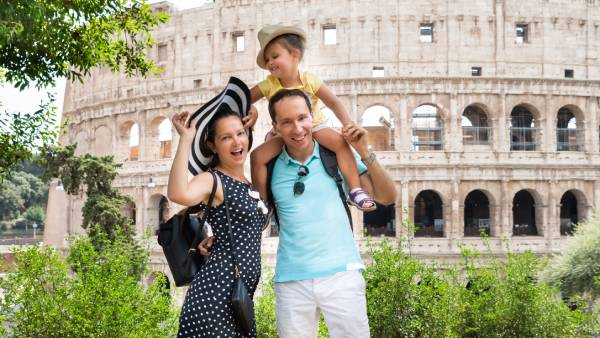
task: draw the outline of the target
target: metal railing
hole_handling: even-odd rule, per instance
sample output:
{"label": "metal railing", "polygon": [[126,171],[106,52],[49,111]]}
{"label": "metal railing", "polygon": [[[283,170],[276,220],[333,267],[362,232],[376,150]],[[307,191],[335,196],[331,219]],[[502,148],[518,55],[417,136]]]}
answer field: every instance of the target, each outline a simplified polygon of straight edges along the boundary
{"label": "metal railing", "polygon": [[524,151],[535,151],[538,147],[537,138],[537,134],[538,128],[530,127],[510,127],[511,150]]}
{"label": "metal railing", "polygon": [[491,127],[481,127],[463,126],[463,144],[474,145],[487,145],[491,144],[491,134],[492,130]]}
{"label": "metal railing", "polygon": [[584,142],[583,137],[583,129],[569,128],[557,128],[556,132],[557,138],[557,151],[582,151]]}
{"label": "metal railing", "polygon": [[413,150],[417,151],[438,150],[442,150],[443,147],[442,136],[443,127],[431,127],[429,128],[413,128]]}

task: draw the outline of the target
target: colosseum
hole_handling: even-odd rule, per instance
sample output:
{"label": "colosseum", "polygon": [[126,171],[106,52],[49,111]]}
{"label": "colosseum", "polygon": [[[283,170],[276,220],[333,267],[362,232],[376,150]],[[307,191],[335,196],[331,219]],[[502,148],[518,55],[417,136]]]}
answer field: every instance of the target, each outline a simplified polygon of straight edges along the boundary
{"label": "colosseum", "polygon": [[[371,145],[394,179],[399,193],[396,204],[365,215],[353,210],[355,236],[363,249],[367,238],[410,236],[407,250],[418,257],[451,259],[459,253],[461,243],[483,247],[482,233],[488,234],[491,250],[499,254],[508,248],[545,254],[557,252],[577,222],[589,216],[594,206],[600,205],[600,108],[600,0],[493,0],[421,1],[348,0],[332,1],[297,0],[224,0],[181,11],[167,1],[152,5],[156,11],[167,11],[172,19],[153,34],[157,43],[147,54],[164,72],[152,78],[128,78],[98,69],[82,83],[67,84],[62,119],[70,122],[62,143],[78,142],[77,153],[112,154],[122,163],[116,185],[135,200],[127,210],[135,220],[139,232],[157,225],[181,208],[165,199],[168,173],[178,138],[168,119],[177,112],[195,109],[219,92],[230,76],[237,76],[252,86],[268,74],[254,63],[259,47],[256,34],[263,25],[278,23],[299,25],[307,32],[308,44],[302,67],[320,76],[344,103],[356,121],[369,129]],[[54,181],[51,188],[44,242],[64,248],[66,235],[80,232],[82,197],[67,196]],[[264,260],[272,265],[277,244],[277,232],[265,230],[263,245]],[[260,115],[254,139],[262,139],[270,124],[264,99],[257,105]],[[170,274],[157,244],[151,256],[154,270]],[[405,224],[415,224],[414,235],[405,229]]]}

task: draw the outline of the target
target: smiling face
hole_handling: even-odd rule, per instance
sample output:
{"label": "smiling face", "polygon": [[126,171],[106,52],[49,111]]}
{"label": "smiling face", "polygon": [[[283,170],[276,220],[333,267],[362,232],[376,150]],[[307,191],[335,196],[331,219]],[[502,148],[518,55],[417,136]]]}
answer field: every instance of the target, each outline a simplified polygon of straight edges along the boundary
{"label": "smiling face", "polygon": [[298,72],[298,65],[300,61],[300,50],[293,48],[289,49],[275,40],[266,47],[264,55],[267,68],[272,75],[279,78],[286,77],[293,75]]}
{"label": "smiling face", "polygon": [[241,119],[237,116],[230,115],[219,119],[215,124],[215,132],[214,141],[209,141],[207,142],[212,151],[218,155],[220,165],[231,167],[240,165],[243,166],[247,156],[249,140],[248,141],[248,136],[243,126]]}
{"label": "smiling face", "polygon": [[295,155],[303,156],[306,153],[312,153],[313,140],[312,135],[312,116],[304,98],[299,96],[291,96],[283,98],[274,105],[275,114],[273,123],[273,127],[281,136],[285,144],[290,155],[298,160]]}

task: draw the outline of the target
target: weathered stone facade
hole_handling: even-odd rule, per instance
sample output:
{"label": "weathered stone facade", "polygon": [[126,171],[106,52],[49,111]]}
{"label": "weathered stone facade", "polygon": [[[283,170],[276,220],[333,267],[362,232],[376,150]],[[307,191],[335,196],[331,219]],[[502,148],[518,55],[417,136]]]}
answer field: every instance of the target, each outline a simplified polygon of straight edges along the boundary
{"label": "weathered stone facade", "polygon": [[[412,254],[428,257],[454,257],[459,251],[458,242],[484,246],[477,230],[489,233],[492,250],[502,252],[505,239],[514,250],[530,249],[541,254],[558,251],[572,223],[588,216],[592,207],[600,205],[600,136],[599,131],[600,59],[600,0],[465,1],[401,1],[227,0],[180,12],[168,3],[155,4],[155,9],[170,12],[171,20],[153,35],[158,43],[148,54],[165,72],[150,79],[126,78],[98,69],[82,84],[67,84],[63,117],[72,121],[62,143],[78,142],[78,152],[115,155],[123,164],[116,185],[135,200],[135,220],[139,231],[158,224],[159,216],[166,217],[179,207],[172,205],[159,211],[177,138],[173,130],[173,152],[163,150],[170,145],[158,141],[158,124],[180,111],[194,109],[215,95],[230,76],[237,76],[252,86],[268,74],[254,63],[259,48],[256,34],[263,25],[276,23],[295,24],[306,30],[309,40],[302,67],[320,76],[340,98],[357,121],[366,122],[370,107],[388,110],[392,129],[370,124],[380,159],[386,165],[397,184],[396,225],[408,220],[421,226],[410,245]],[[80,231],[82,201],[51,188],[45,242],[64,247],[64,235]],[[260,140],[270,125],[264,99],[258,105],[260,113],[255,140]],[[266,237],[262,248],[268,262],[272,262],[278,238]],[[139,125],[139,145],[136,150],[128,145],[133,124]],[[153,261],[157,270],[168,271],[157,246]],[[356,238],[363,238],[362,216],[354,212]],[[401,237],[403,230],[398,225],[394,234]]]}

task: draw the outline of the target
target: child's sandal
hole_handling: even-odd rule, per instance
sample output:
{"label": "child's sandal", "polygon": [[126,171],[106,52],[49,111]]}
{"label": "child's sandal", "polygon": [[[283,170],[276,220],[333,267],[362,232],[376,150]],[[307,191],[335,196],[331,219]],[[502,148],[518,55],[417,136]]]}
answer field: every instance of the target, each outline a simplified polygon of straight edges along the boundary
{"label": "child's sandal", "polygon": [[348,202],[360,210],[364,212],[372,211],[377,208],[376,204],[372,197],[364,190],[360,188],[350,191]]}

